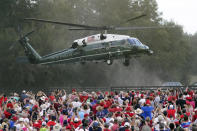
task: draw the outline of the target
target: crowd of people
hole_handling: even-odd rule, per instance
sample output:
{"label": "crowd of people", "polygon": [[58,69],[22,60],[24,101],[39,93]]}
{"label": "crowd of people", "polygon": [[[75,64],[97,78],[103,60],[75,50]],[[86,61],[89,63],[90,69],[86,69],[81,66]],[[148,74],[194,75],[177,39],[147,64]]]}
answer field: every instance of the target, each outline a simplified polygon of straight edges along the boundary
{"label": "crowd of people", "polygon": [[21,94],[15,93],[8,96],[1,94],[0,97],[0,131],[197,131],[197,92],[188,89],[180,90],[181,89],[163,90],[159,89],[152,91],[122,91],[118,92],[114,91],[99,92],[79,92],[73,88],[72,93],[68,93],[64,90],[56,90],[47,95],[41,91],[35,94],[24,90]]}

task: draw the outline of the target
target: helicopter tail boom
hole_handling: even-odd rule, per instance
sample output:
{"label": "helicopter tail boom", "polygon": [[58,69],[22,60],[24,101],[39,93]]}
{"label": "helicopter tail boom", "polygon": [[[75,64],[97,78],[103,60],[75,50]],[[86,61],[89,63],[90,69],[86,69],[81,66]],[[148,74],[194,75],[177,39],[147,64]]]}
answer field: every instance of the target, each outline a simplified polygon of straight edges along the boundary
{"label": "helicopter tail boom", "polygon": [[20,45],[21,44],[25,51],[25,53],[30,63],[35,64],[39,63],[39,61],[40,61],[42,57],[38,54],[34,48],[30,45],[28,41],[29,41],[28,37],[26,35],[24,38],[23,36],[20,40],[19,38]]}

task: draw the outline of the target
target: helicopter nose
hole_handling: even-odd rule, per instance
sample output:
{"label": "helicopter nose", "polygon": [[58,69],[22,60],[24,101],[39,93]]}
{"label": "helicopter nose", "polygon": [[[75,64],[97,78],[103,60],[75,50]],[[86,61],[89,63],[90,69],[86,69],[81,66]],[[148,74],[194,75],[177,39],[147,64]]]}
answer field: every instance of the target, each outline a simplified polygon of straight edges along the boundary
{"label": "helicopter nose", "polygon": [[148,55],[152,55],[153,53],[152,49],[151,51],[150,48],[146,45],[144,45],[144,49],[145,49]]}
{"label": "helicopter nose", "polygon": [[152,55],[154,52],[152,50],[148,50],[148,55]]}
{"label": "helicopter nose", "polygon": [[149,50],[149,47],[145,45],[144,46],[146,50]]}

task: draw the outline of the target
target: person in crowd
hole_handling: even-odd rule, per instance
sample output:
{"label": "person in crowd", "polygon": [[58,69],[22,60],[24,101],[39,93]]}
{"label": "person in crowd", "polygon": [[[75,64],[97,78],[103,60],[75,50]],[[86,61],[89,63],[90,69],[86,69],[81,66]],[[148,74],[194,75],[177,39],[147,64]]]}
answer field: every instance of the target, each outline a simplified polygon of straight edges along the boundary
{"label": "person in crowd", "polygon": [[179,89],[161,90],[161,89],[149,91],[119,91],[111,92],[107,91],[103,92],[99,91],[89,93],[84,91],[80,92],[73,88],[72,93],[69,93],[64,90],[58,90],[60,89],[53,91],[48,94],[41,91],[35,93],[23,90],[22,93],[11,93],[11,95],[5,95],[0,93],[0,131],[39,131],[183,131],[197,131],[197,92],[190,89]]}

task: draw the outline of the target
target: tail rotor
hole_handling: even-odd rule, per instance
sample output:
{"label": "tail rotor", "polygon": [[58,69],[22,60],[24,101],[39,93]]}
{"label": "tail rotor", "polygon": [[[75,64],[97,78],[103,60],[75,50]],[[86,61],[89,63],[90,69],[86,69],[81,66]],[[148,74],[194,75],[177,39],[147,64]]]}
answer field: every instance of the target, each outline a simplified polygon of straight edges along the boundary
{"label": "tail rotor", "polygon": [[16,45],[16,44],[22,40],[24,40],[27,36],[31,35],[34,31],[34,30],[25,34],[24,36],[22,33],[21,27],[19,24],[16,30],[17,34],[19,34],[19,39],[17,40],[13,43],[11,45],[9,48],[9,50],[12,50]]}

